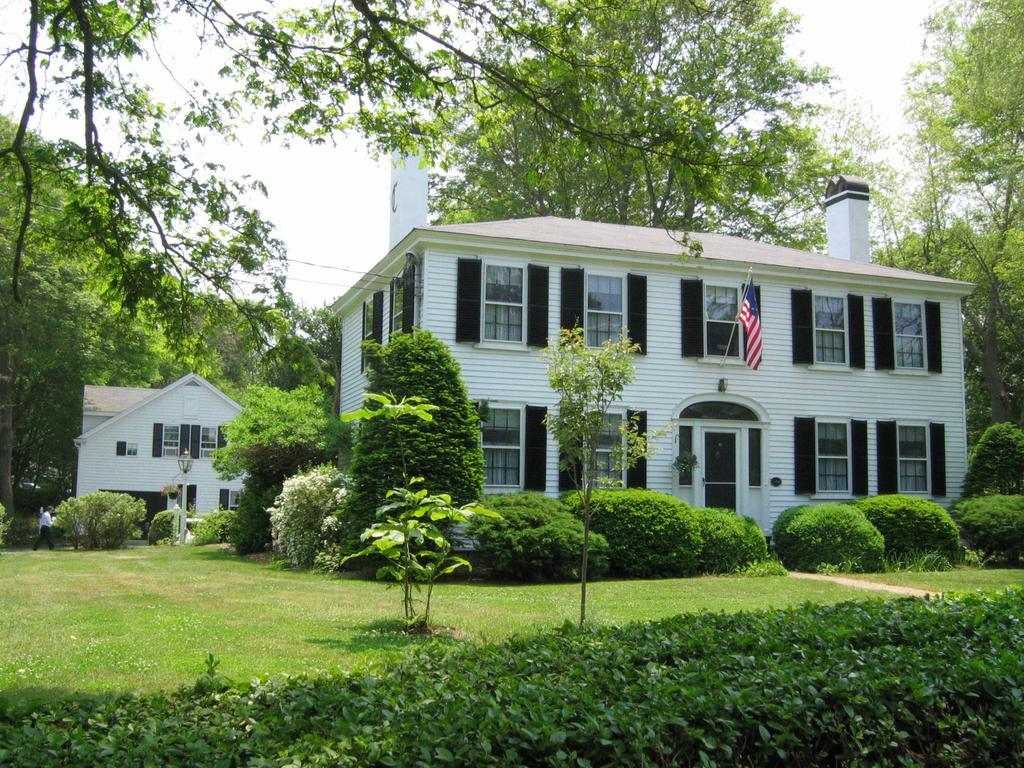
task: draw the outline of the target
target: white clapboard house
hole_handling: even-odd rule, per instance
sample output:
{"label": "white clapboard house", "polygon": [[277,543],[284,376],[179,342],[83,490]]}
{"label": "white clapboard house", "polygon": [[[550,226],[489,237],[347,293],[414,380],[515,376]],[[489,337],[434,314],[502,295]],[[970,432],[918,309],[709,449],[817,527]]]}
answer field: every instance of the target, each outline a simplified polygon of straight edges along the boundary
{"label": "white clapboard house", "polygon": [[[200,376],[189,374],[160,389],[85,385],[84,391],[82,433],[75,441],[78,451],[76,496],[99,490],[122,492],[146,500],[148,513],[147,522],[158,511],[175,506],[176,502],[163,492],[167,486],[178,486],[180,499],[187,499],[188,507],[201,514],[220,508],[235,508],[241,488],[241,479],[222,480],[212,466],[212,452],[224,443],[222,426],[238,414],[241,406]],[[182,474],[178,460],[187,451],[194,461],[186,479]],[[181,489],[187,478],[187,489]]]}
{"label": "white clapboard house", "polygon": [[[360,342],[421,327],[443,340],[458,360],[471,397],[489,404],[482,430],[487,492],[534,490],[553,495],[568,488],[556,445],[542,421],[557,400],[548,383],[541,351],[563,328],[582,325],[592,345],[616,336],[624,326],[641,351],[635,356],[636,382],[627,388],[608,428],[609,442],[617,439],[616,421],[634,415],[650,431],[668,426],[652,457],[614,479],[628,486],[668,492],[693,505],[729,507],[756,519],[767,532],[780,512],[794,505],[893,492],[921,495],[947,505],[957,498],[964,478],[967,452],[960,300],[972,290],[970,284],[873,264],[868,249],[868,186],[860,179],[839,176],[828,185],[825,201],[829,254],[812,253],[719,234],[692,234],[701,254],[684,258],[679,236],[663,230],[550,217],[425,227],[425,172],[399,166],[393,181],[392,249],[334,305],[342,320],[341,411],[358,409],[367,383],[361,368]],[[745,366],[743,330],[734,323],[743,282],[751,269],[761,303],[763,361],[757,371]],[[402,215],[403,195],[414,198],[412,221]]]}

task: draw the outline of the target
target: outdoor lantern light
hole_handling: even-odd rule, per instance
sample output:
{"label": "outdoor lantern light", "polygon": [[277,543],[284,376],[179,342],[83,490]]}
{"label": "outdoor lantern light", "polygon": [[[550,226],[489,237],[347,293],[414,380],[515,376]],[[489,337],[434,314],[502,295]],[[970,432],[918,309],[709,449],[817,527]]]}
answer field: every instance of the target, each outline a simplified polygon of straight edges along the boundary
{"label": "outdoor lantern light", "polygon": [[191,469],[193,465],[193,459],[187,450],[177,459],[181,472],[186,475]]}
{"label": "outdoor lantern light", "polygon": [[718,382],[718,391],[723,393],[727,391],[728,385],[728,378],[720,378]]}

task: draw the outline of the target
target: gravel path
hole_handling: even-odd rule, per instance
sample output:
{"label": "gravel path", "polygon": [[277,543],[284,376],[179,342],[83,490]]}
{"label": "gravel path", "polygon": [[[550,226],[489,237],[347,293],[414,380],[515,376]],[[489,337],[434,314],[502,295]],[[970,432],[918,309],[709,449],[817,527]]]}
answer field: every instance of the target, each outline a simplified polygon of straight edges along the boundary
{"label": "gravel path", "polygon": [[790,572],[790,577],[812,580],[827,581],[845,586],[885,592],[902,595],[919,597],[938,596],[942,593],[910,587],[902,586],[866,581],[845,576],[818,574],[799,572]]}

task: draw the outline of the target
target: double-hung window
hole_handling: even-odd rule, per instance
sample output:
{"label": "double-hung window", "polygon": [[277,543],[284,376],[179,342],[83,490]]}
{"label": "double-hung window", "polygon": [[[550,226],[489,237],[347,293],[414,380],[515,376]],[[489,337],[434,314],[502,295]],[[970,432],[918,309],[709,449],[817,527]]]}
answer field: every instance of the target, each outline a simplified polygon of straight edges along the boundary
{"label": "double-hung window", "polygon": [[138,444],[133,442],[127,442],[126,445],[126,456],[138,456]]}
{"label": "double-hung window", "polygon": [[738,289],[733,287],[715,286],[705,285],[705,313],[706,353],[709,357],[726,355],[735,357],[739,356],[741,330],[737,321],[738,307]]}
{"label": "double-hung window", "polygon": [[850,487],[849,474],[850,465],[848,424],[844,422],[817,422],[817,471],[818,477],[817,488],[818,492],[848,492]]}
{"label": "double-hung window", "polygon": [[907,426],[899,425],[898,431],[899,491],[903,493],[926,493],[928,489],[928,456],[927,431],[924,426]]}
{"label": "double-hung window", "polygon": [[521,413],[520,409],[498,408],[490,408],[482,427],[482,443],[485,467],[485,485],[500,487],[520,487],[521,447]]}
{"label": "double-hung window", "polygon": [[163,429],[163,456],[178,456],[180,448],[180,427],[177,425],[165,425]]}
{"label": "double-hung window", "polygon": [[621,486],[623,481],[621,463],[623,438],[621,428],[622,414],[605,414],[602,429],[598,437],[596,452],[596,478],[600,484]]}
{"label": "double-hung window", "polygon": [[846,364],[847,344],[846,340],[845,299],[840,296],[824,296],[814,295],[815,345],[815,362],[820,363]]}
{"label": "double-hung window", "polygon": [[[362,341],[365,341],[374,339],[374,302],[372,297],[363,303],[363,328]],[[362,371],[365,367],[365,350],[361,350],[360,366]]]}
{"label": "double-hung window", "polygon": [[918,303],[907,303],[893,302],[894,339],[896,362],[896,368],[924,368],[924,333],[922,305]]}
{"label": "double-hung window", "polygon": [[498,341],[521,342],[523,338],[524,269],[519,267],[487,265],[484,289],[484,339]]}
{"label": "double-hung window", "polygon": [[237,510],[239,505],[240,495],[241,492],[238,490],[229,490],[228,495],[228,510]]}
{"label": "double-hung window", "polygon": [[216,427],[202,427],[200,438],[200,458],[210,458],[217,447],[217,443],[218,431]]}
{"label": "double-hung window", "polygon": [[391,304],[390,309],[390,333],[395,334],[401,332],[403,325],[403,317],[404,299],[403,280],[401,274],[391,280],[390,297]]}
{"label": "double-hung window", "polygon": [[623,324],[623,278],[588,274],[587,285],[587,346],[597,347],[608,341],[614,341],[619,338]]}

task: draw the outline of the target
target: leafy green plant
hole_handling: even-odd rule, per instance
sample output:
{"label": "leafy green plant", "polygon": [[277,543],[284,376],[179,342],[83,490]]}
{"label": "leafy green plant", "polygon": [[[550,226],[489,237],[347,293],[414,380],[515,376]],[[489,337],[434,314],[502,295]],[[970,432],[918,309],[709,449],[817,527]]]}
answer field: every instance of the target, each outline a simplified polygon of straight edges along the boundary
{"label": "leafy green plant", "polygon": [[857,507],[849,504],[828,503],[820,505],[794,507],[786,510],[777,518],[773,530],[773,542],[776,553],[787,568],[803,571],[829,572],[821,569],[841,569],[845,572],[863,571],[874,572],[883,569],[885,548],[883,536]]}
{"label": "leafy green plant", "polygon": [[[523,581],[562,581],[579,579],[583,540],[583,523],[571,514],[559,500],[546,497],[539,493],[511,493],[486,496],[480,504],[498,513],[500,518],[474,517],[467,531],[475,541],[480,552],[487,557],[495,577]],[[608,572],[608,543],[601,534],[592,533],[590,538],[588,568],[590,577],[600,576]]]}
{"label": "leafy green plant", "polygon": [[971,454],[968,471],[965,481],[965,493],[969,496],[992,494],[1009,495],[1024,493],[1024,430],[1009,421],[991,425],[985,430]]}
{"label": "leafy green plant", "polygon": [[7,517],[5,507],[0,503],[0,545],[6,543],[8,530],[10,526],[10,521]]}
{"label": "leafy green plant", "polygon": [[284,482],[282,490],[269,510],[272,532],[274,551],[294,567],[308,568],[312,566],[323,539],[323,524],[327,517],[337,515],[344,507],[347,493],[345,478],[337,469],[329,465],[322,465],[304,473],[293,476]]}
{"label": "leafy green plant", "polygon": [[1024,553],[1024,495],[990,495],[960,501],[954,508],[954,515],[971,547],[983,553],[986,558],[1018,563]]}
{"label": "leafy green plant", "polygon": [[884,570],[888,572],[925,572],[948,571],[954,569],[954,564],[945,553],[923,551],[917,552],[912,551],[901,553],[891,553],[886,555]]}
{"label": "leafy green plant", "polygon": [[227,542],[232,527],[237,516],[236,510],[219,509],[202,516],[196,526],[192,536],[191,543],[195,545],[207,545]]}
{"label": "leafy green plant", "polygon": [[763,559],[749,563],[744,566],[738,568],[729,575],[738,576],[761,577],[788,576],[788,571],[778,558],[773,556],[768,556]]}
{"label": "leafy green plant", "polygon": [[147,538],[150,545],[166,544],[173,543],[176,533],[176,514],[174,510],[163,510],[155,514],[150,524],[147,534]]}
{"label": "leafy green plant", "polygon": [[927,499],[897,494],[889,494],[861,499],[853,503],[884,536],[886,554],[900,557],[909,553],[932,552],[942,554],[951,561],[958,558],[960,547],[959,530],[947,511],[939,505]]}
{"label": "leafy green plant", "polygon": [[145,519],[146,511],[145,502],[126,494],[99,491],[66,500],[57,507],[55,515],[68,538],[75,548],[96,549],[115,549],[124,546],[128,539],[140,536],[139,523]]}
{"label": "leafy green plant", "polygon": [[701,542],[698,568],[701,573],[718,574],[734,572],[754,563],[765,560],[768,555],[766,539],[758,524],[750,518],[737,515],[735,511],[727,509],[702,508],[692,510],[698,523]]}

